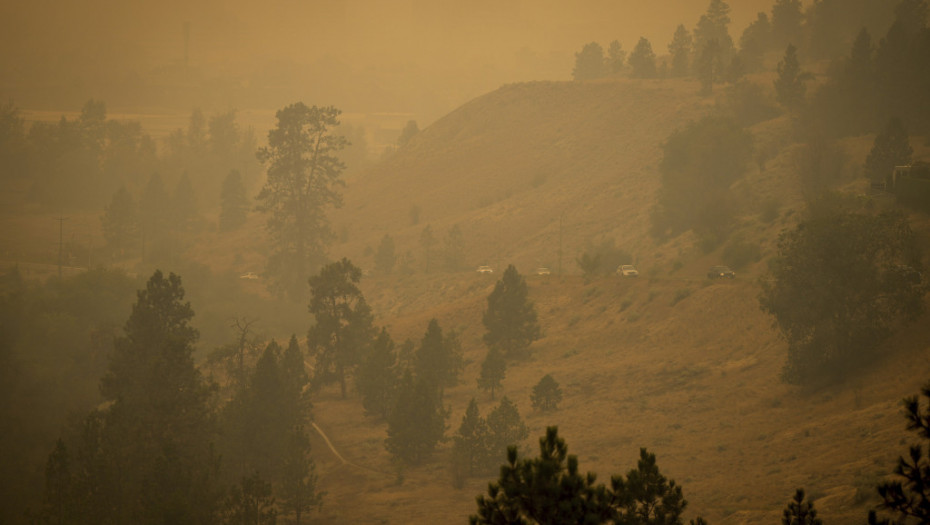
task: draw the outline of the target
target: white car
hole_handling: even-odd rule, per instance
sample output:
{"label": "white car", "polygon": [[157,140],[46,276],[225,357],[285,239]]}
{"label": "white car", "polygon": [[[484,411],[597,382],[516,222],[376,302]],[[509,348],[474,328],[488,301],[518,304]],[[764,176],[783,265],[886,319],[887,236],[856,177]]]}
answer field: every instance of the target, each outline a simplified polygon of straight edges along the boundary
{"label": "white car", "polygon": [[488,274],[493,273],[493,269],[489,266],[483,265],[478,267],[477,272],[483,274]]}
{"label": "white car", "polygon": [[632,265],[623,265],[619,266],[616,273],[624,277],[638,277],[639,273],[637,269]]}
{"label": "white car", "polygon": [[545,267],[540,267],[536,269],[536,274],[541,276],[550,275],[551,272],[550,272],[549,268]]}

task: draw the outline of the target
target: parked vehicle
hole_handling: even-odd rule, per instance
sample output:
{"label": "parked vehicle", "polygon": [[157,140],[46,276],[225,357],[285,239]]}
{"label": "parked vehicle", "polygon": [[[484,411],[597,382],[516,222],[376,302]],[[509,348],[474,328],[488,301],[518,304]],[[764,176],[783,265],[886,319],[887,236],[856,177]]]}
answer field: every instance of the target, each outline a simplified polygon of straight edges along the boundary
{"label": "parked vehicle", "polygon": [[550,275],[551,272],[550,272],[549,268],[545,267],[540,267],[536,269],[536,274],[542,276],[546,275]]}
{"label": "parked vehicle", "polygon": [[626,264],[618,267],[616,271],[617,274],[623,277],[638,277],[639,273],[637,269],[632,265]]}
{"label": "parked vehicle", "polygon": [[493,269],[489,266],[483,265],[478,267],[477,272],[483,274],[488,274],[493,273]]}
{"label": "parked vehicle", "polygon": [[732,279],[736,276],[735,272],[731,270],[728,266],[718,265],[714,266],[709,270],[707,275],[709,279],[718,279],[725,278]]}

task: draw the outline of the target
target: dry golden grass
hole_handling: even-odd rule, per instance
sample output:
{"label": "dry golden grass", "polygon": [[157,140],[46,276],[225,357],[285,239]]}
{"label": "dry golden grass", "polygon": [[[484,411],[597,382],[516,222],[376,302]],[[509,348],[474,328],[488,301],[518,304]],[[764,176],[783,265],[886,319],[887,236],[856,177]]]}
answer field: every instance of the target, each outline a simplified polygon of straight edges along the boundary
{"label": "dry golden grass", "polygon": [[[857,503],[855,495],[888,473],[910,440],[899,412],[900,398],[914,394],[930,376],[926,316],[888,342],[888,358],[845,383],[815,390],[799,389],[778,381],[786,347],[757,305],[757,279],[765,270],[764,260],[742,271],[735,281],[708,283],[705,269],[719,262],[719,252],[701,254],[689,233],[658,245],[648,236],[649,214],[659,183],[660,144],[673,130],[711,110],[714,100],[697,98],[693,81],[618,81],[585,83],[547,82],[509,85],[466,104],[429,127],[397,154],[349,180],[343,208],[334,213],[334,225],[346,238],[330,251],[333,258],[346,256],[364,268],[373,268],[372,251],[387,232],[396,240],[399,254],[411,253],[418,261],[415,275],[369,276],[361,283],[379,324],[387,325],[395,341],[420,340],[431,317],[445,329],[459,331],[467,364],[460,385],[445,392],[451,415],[449,436],[456,430],[469,399],[476,397],[484,415],[496,404],[475,386],[483,356],[481,315],[499,272],[511,262],[526,276],[544,334],[527,360],[509,363],[503,393],[515,401],[532,432],[522,447],[532,455],[546,426],[557,424],[583,469],[597,472],[601,481],[633,467],[641,446],[657,454],[661,471],[684,486],[688,518],[701,515],[716,524],[775,523],[796,487],[805,487],[826,523],[861,523],[871,502]],[[465,523],[488,479],[470,479],[461,490],[453,489],[448,467],[449,443],[441,445],[429,463],[397,470],[384,449],[385,423],[366,419],[356,396],[342,401],[334,388],[314,398],[314,418],[349,464],[341,463],[318,438],[313,446],[325,502],[318,523]],[[791,153],[789,120],[783,117],[752,127],[757,142],[778,153],[732,188],[744,203],[736,229],[771,254],[779,231],[794,224],[803,205]],[[264,245],[261,217],[253,216],[248,227],[234,235],[205,234],[188,255],[218,270],[247,271],[261,265]],[[468,265],[491,264],[498,274],[423,272],[419,235],[428,223],[439,240],[456,223],[464,233]],[[585,284],[574,262],[589,241],[606,238],[634,254],[642,276],[630,281],[611,276]],[[563,386],[564,403],[551,414],[531,410],[530,389],[548,372]],[[855,165],[860,165],[872,138],[858,137],[843,141]],[[766,223],[759,215],[766,202],[778,204],[778,218]],[[930,247],[930,220],[916,216],[915,226]],[[919,159],[930,154],[923,141],[912,139]],[[538,264],[553,268],[549,277],[532,275]],[[863,183],[851,175],[847,189],[862,192]],[[420,208],[420,223],[411,225],[410,209]],[[23,228],[14,217],[4,224]]]}

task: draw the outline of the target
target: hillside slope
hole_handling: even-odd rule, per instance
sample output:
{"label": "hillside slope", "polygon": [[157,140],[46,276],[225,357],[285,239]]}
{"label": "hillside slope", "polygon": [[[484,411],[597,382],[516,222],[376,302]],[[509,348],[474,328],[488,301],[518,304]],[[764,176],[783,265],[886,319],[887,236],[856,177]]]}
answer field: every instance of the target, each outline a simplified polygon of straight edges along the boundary
{"label": "hillside slope", "polygon": [[[456,223],[464,235],[469,266],[513,263],[524,272],[541,265],[557,266],[561,222],[563,266],[568,266],[588,242],[608,235],[634,254],[645,256],[649,209],[659,184],[656,168],[660,144],[672,129],[707,112],[706,102],[696,97],[692,83],[607,81],[590,83],[546,82],[508,85],[468,103],[427,128],[393,156],[347,183],[344,208],[335,213],[335,223],[347,232],[347,245],[335,248],[360,256],[364,247],[376,247],[383,234],[390,234],[404,251],[410,251],[422,261],[418,243],[421,230],[428,224],[439,239]],[[412,209],[418,210],[419,223],[411,221]]]}
{"label": "hillside slope", "polygon": [[[475,397],[485,415],[495,404],[475,386],[483,355],[481,314],[498,275],[478,275],[473,271],[425,273],[419,239],[426,224],[440,237],[457,223],[465,234],[467,265],[490,264],[499,270],[513,262],[527,278],[544,333],[528,360],[510,363],[503,393],[515,401],[532,430],[523,448],[532,455],[546,426],[557,424],[583,469],[597,472],[601,481],[634,467],[640,446],[656,453],[662,472],[684,485],[689,517],[702,515],[713,523],[773,523],[797,487],[805,487],[827,523],[861,523],[872,501],[867,498],[879,477],[888,473],[910,439],[898,410],[901,397],[914,394],[930,376],[926,317],[897,336],[888,346],[889,359],[843,384],[810,392],[778,381],[786,347],[756,303],[764,261],[743,270],[734,282],[710,283],[704,276],[707,266],[718,262],[719,253],[702,254],[688,233],[658,246],[647,236],[649,213],[657,189],[661,142],[677,128],[709,111],[712,101],[696,97],[694,83],[618,81],[597,83],[533,83],[507,86],[472,101],[421,132],[412,143],[372,169],[347,182],[344,208],[334,216],[344,240],[330,251],[372,268],[372,251],[386,233],[397,241],[399,253],[413,257],[413,273],[365,277],[362,285],[379,323],[387,325],[395,341],[420,340],[430,318],[460,332],[467,365],[460,385],[446,392],[451,414],[448,436],[455,432],[470,398]],[[315,402],[315,419],[354,467],[329,456],[322,441],[314,444],[323,488],[328,494],[321,518],[324,523],[465,523],[488,479],[471,479],[462,490],[453,490],[448,469],[449,443],[442,445],[430,463],[397,471],[384,450],[385,424],[364,418],[357,399],[340,400],[335,391],[324,391]],[[787,138],[789,123],[783,117],[751,128],[758,144],[778,152],[764,167],[754,166],[732,189],[744,202],[737,230],[770,254],[779,231],[794,222],[803,203]],[[574,263],[588,241],[609,238],[634,254],[643,276],[638,281],[609,277],[585,283]],[[547,372],[561,383],[566,399],[557,412],[544,415],[530,410],[531,387]],[[867,137],[844,141],[853,162],[862,162]],[[767,223],[758,218],[761,201],[778,203],[778,219]],[[538,264],[558,268],[561,238],[563,275],[535,276],[532,271]],[[848,183],[855,192],[860,185],[853,170]],[[419,211],[419,223],[410,220],[414,209]],[[926,238],[925,220],[917,226]]]}

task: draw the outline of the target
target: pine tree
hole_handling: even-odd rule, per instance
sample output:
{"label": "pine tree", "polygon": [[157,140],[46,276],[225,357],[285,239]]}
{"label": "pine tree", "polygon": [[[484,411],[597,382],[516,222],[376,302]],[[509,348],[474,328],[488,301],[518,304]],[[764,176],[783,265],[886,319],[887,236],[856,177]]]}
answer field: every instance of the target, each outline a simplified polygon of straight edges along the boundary
{"label": "pine tree", "polygon": [[477,381],[479,388],[490,392],[493,401],[496,389],[501,388],[506,372],[506,363],[502,352],[497,348],[491,348],[481,366],[480,376]]}
{"label": "pine tree", "polygon": [[879,506],[897,517],[898,521],[878,518],[874,511],[870,511],[868,522],[872,525],[890,525],[912,523],[930,523],[930,499],[926,487],[930,486],[930,458],[927,453],[930,449],[930,407],[922,408],[921,396],[924,401],[930,401],[930,382],[921,388],[920,395],[908,397],[903,400],[904,412],[908,430],[916,433],[922,442],[910,445],[907,456],[899,456],[894,472],[894,479],[881,482],[876,488],[882,500]]}
{"label": "pine tree", "polygon": [[488,297],[488,306],[482,319],[486,332],[482,339],[489,348],[498,348],[508,357],[521,356],[526,354],[531,343],[540,338],[540,331],[534,306],[528,299],[528,290],[525,280],[511,264],[505,271],[501,280],[497,282],[493,291]]}
{"label": "pine tree", "polygon": [[531,397],[532,405],[535,409],[544,411],[555,410],[558,404],[562,399],[562,393],[559,385],[550,374],[546,374],[534,387]]}
{"label": "pine tree", "polygon": [[268,133],[268,146],[259,149],[257,157],[267,168],[267,180],[257,197],[260,211],[268,213],[267,227],[272,245],[272,251],[268,258],[266,270],[267,281],[272,291],[288,294],[291,299],[298,300],[303,297],[304,283],[315,267],[323,263],[326,248],[334,237],[326,213],[327,208],[341,206],[342,199],[338,189],[343,183],[340,176],[345,167],[336,154],[347,145],[346,139],[334,133],[341,112],[334,107],[308,107],[302,103],[295,103],[276,112],[277,126]]}
{"label": "pine tree", "polygon": [[221,191],[221,207],[219,219],[219,229],[222,231],[233,231],[245,224],[249,208],[249,201],[246,195],[246,190],[239,170],[231,170],[229,174],[224,178]]}
{"label": "pine tree", "polygon": [[690,65],[692,50],[692,38],[690,33],[683,24],[679,24],[668,47],[669,54],[671,55],[671,67],[670,74],[674,77],[680,77],[687,76],[690,70]]}
{"label": "pine tree", "polygon": [[448,413],[442,406],[438,389],[434,383],[422,378],[414,379],[412,373],[407,369],[400,383],[395,404],[388,419],[388,436],[385,442],[386,449],[395,459],[412,464],[420,464],[444,438]]}
{"label": "pine tree", "polygon": [[444,388],[455,386],[463,367],[463,359],[460,344],[454,331],[445,337],[436,319],[431,319],[416,354],[416,374],[419,379],[423,379],[439,387],[440,397]]}
{"label": "pine tree", "polygon": [[487,415],[487,425],[489,434],[488,447],[493,458],[498,458],[505,454],[508,447],[520,444],[529,434],[529,430],[523,421],[515,404],[504,395],[498,405]]}
{"label": "pine tree", "polygon": [[626,55],[619,41],[615,40],[608,45],[606,66],[609,73],[612,74],[618,74],[622,72],[626,61]]}
{"label": "pine tree", "polygon": [[383,328],[367,353],[363,358],[357,370],[356,385],[362,399],[362,404],[367,414],[386,419],[393,405],[398,379],[395,369],[396,357],[394,349],[395,345],[386,329]]}
{"label": "pine tree", "polygon": [[472,397],[456,434],[453,438],[453,466],[456,470],[456,476],[458,481],[485,471],[490,457],[489,431],[486,420],[480,416],[476,400]]}
{"label": "pine tree", "polygon": [[603,49],[599,43],[592,42],[585,45],[580,52],[575,54],[575,64],[572,73],[573,79],[577,81],[595,79],[604,77],[605,69],[605,61]]}
{"label": "pine tree", "polygon": [[801,45],[803,14],[800,0],[776,0],[772,7],[771,27],[772,33],[772,42],[776,49],[779,49],[790,44]]}
{"label": "pine tree", "polygon": [[655,60],[656,56],[648,39],[641,37],[629,57],[629,64],[632,70],[632,77],[637,78],[653,78],[657,76],[656,64]]}
{"label": "pine tree", "polygon": [[287,390],[287,396],[296,404],[297,411],[294,418],[298,421],[302,421],[306,410],[310,408],[309,400],[304,393],[304,388],[309,382],[309,377],[307,373],[303,352],[300,347],[295,334],[292,334],[287,347],[284,351],[280,360],[281,373]]}
{"label": "pine tree", "polygon": [[793,499],[788,505],[783,512],[782,525],[822,525],[822,521],[818,517],[812,501],[805,501],[805,494],[803,489],[798,488]]}
{"label": "pine tree", "polygon": [[199,334],[189,323],[195,313],[185,301],[180,277],[172,273],[166,278],[157,270],[140,292],[124,329],[125,335],[116,339],[108,368],[101,382],[101,394],[110,404],[104,413],[103,441],[109,447],[104,459],[125,475],[112,490],[118,490],[121,507],[120,516],[136,523],[191,521],[206,522],[215,509],[213,496],[215,459],[213,448],[214,433],[208,401],[210,390],[193,364],[193,345]]}
{"label": "pine tree", "polygon": [[489,484],[487,496],[478,495],[478,513],[469,517],[471,525],[496,525],[512,523],[534,523],[550,525],[566,523],[609,523],[614,514],[610,504],[610,497],[604,486],[595,484],[596,476],[592,473],[583,475],[579,472],[577,457],[567,453],[567,444],[557,435],[557,427],[548,427],[544,437],[539,439],[540,453],[538,458],[521,459],[515,446],[507,450],[507,462],[501,466],[499,480]]}
{"label": "pine tree", "polygon": [[740,38],[740,50],[739,55],[748,71],[754,72],[762,69],[764,54],[768,51],[771,46],[771,26],[768,17],[763,11],[757,14],[757,19],[753,22],[745,29]]}
{"label": "pine tree", "polygon": [[362,272],[346,258],[322,267],[319,274],[310,278],[311,298],[309,310],[317,322],[308,330],[308,344],[311,356],[316,359],[312,381],[316,388],[334,382],[339,382],[343,400],[347,395],[346,376],[366,350],[374,336],[371,313],[358,286]]}
{"label": "pine tree", "polygon": [[611,491],[614,505],[627,518],[627,522],[641,524],[681,524],[681,515],[687,503],[683,497],[682,488],[673,480],[668,480],[658,469],[655,455],[642,448],[640,452],[640,458],[637,463],[637,468],[629,471],[625,480],[620,475],[611,478]]}
{"label": "pine tree", "polygon": [[912,159],[913,150],[910,145],[907,131],[900,119],[892,117],[887,123],[884,129],[875,137],[872,148],[867,156],[864,167],[865,176],[873,181],[883,181],[889,178],[893,172],[895,167],[910,164]]}
{"label": "pine tree", "polygon": [[777,67],[778,77],[774,82],[777,101],[788,109],[798,109],[804,102],[806,90],[806,83],[811,77],[810,73],[802,71],[798,60],[796,46],[789,44],[786,49],[784,57]]}
{"label": "pine tree", "polygon": [[300,525],[302,515],[313,508],[318,508],[322,506],[323,493],[317,490],[317,476],[315,472],[315,464],[310,455],[310,441],[302,425],[295,425],[289,433],[284,450],[284,464],[281,479],[281,490],[282,508],[289,513],[294,515],[296,525]]}
{"label": "pine tree", "polygon": [[71,469],[71,458],[67,447],[61,438],[57,440],[56,445],[47,462],[45,472],[45,487],[43,507],[41,515],[41,522],[51,524],[59,524],[74,523],[78,515],[77,501],[75,497],[74,481]]}
{"label": "pine tree", "polygon": [[266,481],[256,472],[248,476],[244,476],[238,484],[234,486],[227,497],[224,509],[224,525],[272,525],[276,523],[277,513],[271,484]]}

